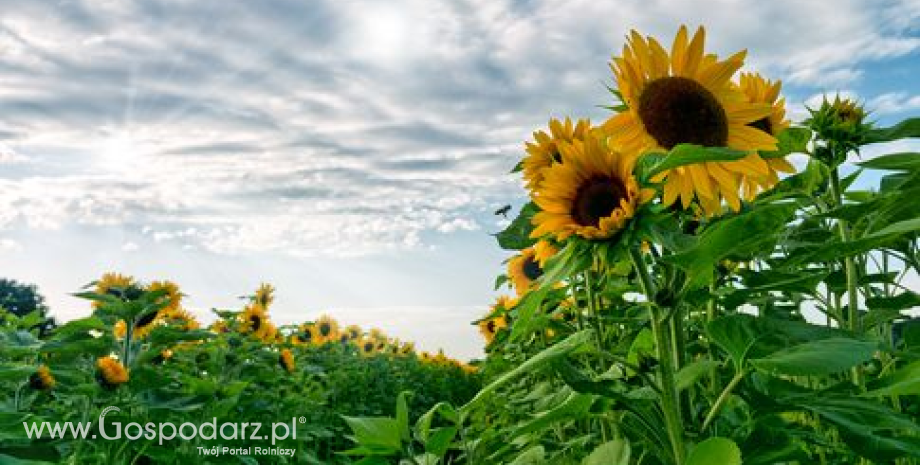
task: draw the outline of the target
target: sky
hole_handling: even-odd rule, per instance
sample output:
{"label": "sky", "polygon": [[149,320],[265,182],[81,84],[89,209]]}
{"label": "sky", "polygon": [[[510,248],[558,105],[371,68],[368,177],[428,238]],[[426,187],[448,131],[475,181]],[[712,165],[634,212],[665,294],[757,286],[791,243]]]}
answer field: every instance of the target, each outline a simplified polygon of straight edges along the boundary
{"label": "sky", "polygon": [[[619,52],[631,27],[669,43],[680,24],[707,27],[707,48],[723,55],[747,48],[746,68],[782,81],[791,116],[798,121],[823,93],[842,93],[862,100],[883,126],[920,112],[920,0],[775,0],[640,1],[416,0],[288,0],[0,1],[0,275],[38,285],[59,321],[89,315],[89,304],[70,295],[108,270],[131,274],[144,281],[169,278],[181,285],[188,308],[206,322],[211,308],[234,308],[263,281],[278,287],[272,318],[277,323],[301,322],[328,312],[344,323],[379,327],[392,335],[462,359],[481,355],[481,340],[471,323],[494,301],[493,283],[507,257],[491,236],[507,223],[493,212],[505,204],[521,205],[526,198],[520,179],[507,173],[523,154],[523,143],[552,117],[605,119],[610,55]],[[865,158],[888,149],[920,151],[920,142],[913,140],[865,150]]]}

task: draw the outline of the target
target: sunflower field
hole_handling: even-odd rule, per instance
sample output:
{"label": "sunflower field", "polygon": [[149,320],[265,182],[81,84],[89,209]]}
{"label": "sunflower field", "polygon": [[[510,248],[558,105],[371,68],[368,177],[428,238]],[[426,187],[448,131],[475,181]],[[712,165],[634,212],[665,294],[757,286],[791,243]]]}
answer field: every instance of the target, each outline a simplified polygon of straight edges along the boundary
{"label": "sunflower field", "polygon": [[[680,28],[669,44],[633,31],[611,62],[610,117],[596,124],[586,119],[552,119],[524,145],[523,157],[513,170],[530,200],[496,240],[510,255],[494,287],[503,294],[476,322],[484,341],[486,358],[471,364],[417,351],[407,344],[324,317],[298,326],[276,327],[269,317],[273,289],[263,285],[240,310],[216,310],[217,323],[204,329],[181,306],[179,288],[168,282],[141,284],[121,275],[106,275],[80,295],[92,301],[93,316],[65,324],[41,340],[34,335],[35,320],[7,316],[0,333],[3,392],[0,463],[202,463],[517,464],[649,465],[920,464],[920,296],[917,285],[920,268],[920,153],[860,154],[873,144],[920,137],[920,118],[881,128],[862,103],[838,96],[827,97],[798,122],[788,120],[780,82],[743,69],[746,51],[721,58],[705,49],[705,29]],[[269,424],[295,416],[290,433],[272,446],[297,450],[292,456],[202,455],[213,444],[253,447],[251,439],[172,441],[165,447],[153,440],[24,439],[22,423],[60,420],[94,422],[105,405],[121,407],[106,420],[152,422],[260,421]]]}
{"label": "sunflower field", "polygon": [[[275,327],[270,318],[274,288],[263,284],[241,310],[215,310],[219,318],[206,329],[182,306],[182,295],[177,285],[167,281],[142,284],[127,276],[110,272],[79,295],[93,302],[93,316],[68,322],[43,340],[36,337],[37,315],[18,318],[10,313],[0,314],[0,382],[3,386],[0,420],[0,463],[134,463],[351,463],[348,457],[337,453],[348,448],[346,416],[394,415],[394,400],[402,391],[411,390],[416,394],[405,403],[408,412],[420,416],[439,401],[467,402],[481,385],[473,367],[438,353],[417,352],[412,343],[390,338],[377,328],[366,332],[357,326],[342,327],[327,314],[302,325]],[[50,425],[42,438],[27,434],[24,425],[40,425],[44,422],[79,422],[88,426],[89,437],[50,437]],[[195,438],[157,425],[207,424],[221,425],[219,438],[203,429]],[[215,447],[249,448],[249,455],[201,456]],[[261,431],[224,429],[224,424],[241,419],[249,424],[262,423]],[[290,456],[260,457],[250,448],[260,446],[290,452]],[[253,436],[270,437],[269,424],[280,428],[270,439],[258,440]],[[103,414],[104,409],[114,407],[119,411]]]}

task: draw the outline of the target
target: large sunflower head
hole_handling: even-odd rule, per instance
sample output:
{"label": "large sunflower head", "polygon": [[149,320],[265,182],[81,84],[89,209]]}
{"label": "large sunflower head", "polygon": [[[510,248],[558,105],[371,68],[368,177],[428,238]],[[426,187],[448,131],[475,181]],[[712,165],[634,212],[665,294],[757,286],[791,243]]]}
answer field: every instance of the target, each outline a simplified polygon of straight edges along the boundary
{"label": "large sunflower head", "polygon": [[129,379],[129,375],[127,370],[120,361],[111,356],[105,356],[98,359],[96,364],[97,372],[97,379],[102,386],[112,390],[119,385],[126,383]]}
{"label": "large sunflower head", "polygon": [[279,363],[283,369],[292,374],[296,367],[294,359],[290,350],[288,349],[284,349],[280,352],[279,359]]}
{"label": "large sunflower head", "polygon": [[169,311],[178,310],[181,304],[181,294],[178,285],[170,281],[154,281],[147,286],[147,292],[164,291],[166,303],[164,310]]}
{"label": "large sunflower head", "polygon": [[494,308],[488,315],[476,323],[482,336],[485,340],[486,346],[490,345],[501,330],[508,327],[508,319],[504,312],[497,314]]}
{"label": "large sunflower head", "polygon": [[194,316],[184,308],[178,307],[177,308],[165,311],[162,317],[164,321],[168,321],[173,326],[188,331],[194,330],[200,328],[200,324]]}
{"label": "large sunflower head", "polygon": [[535,188],[543,179],[542,171],[556,163],[561,163],[561,157],[557,143],[561,141],[570,143],[574,140],[581,140],[590,128],[589,120],[579,120],[574,126],[570,118],[566,118],[564,122],[554,119],[549,120],[549,134],[543,131],[537,131],[533,133],[534,141],[525,143],[527,155],[522,161],[523,176],[529,189]]}
{"label": "large sunflower head", "polygon": [[572,144],[560,143],[563,163],[554,165],[544,171],[544,180],[530,196],[542,210],[534,215],[532,221],[535,227],[530,237],[537,238],[550,235],[561,241],[574,234],[589,239],[602,239],[611,237],[625,227],[628,220],[633,217],[638,206],[652,197],[651,190],[640,190],[632,173],[636,159],[608,149],[599,136],[589,135],[582,141],[576,141]]}
{"label": "large sunflower head", "polygon": [[356,325],[349,325],[344,332],[350,340],[355,341],[359,339],[363,333],[360,327]]}
{"label": "large sunflower head", "polygon": [[[740,88],[751,103],[772,105],[770,115],[748,124],[773,136],[777,136],[791,125],[789,120],[785,119],[785,99],[780,97],[781,81],[770,81],[755,73],[741,73],[739,82]],[[794,172],[794,167],[783,157],[765,159],[769,171],[766,176],[758,177],[752,175],[745,177],[742,187],[746,199],[751,200],[761,190],[769,189],[779,181],[778,172],[790,173]]]}
{"label": "large sunflower head", "polygon": [[50,369],[45,365],[41,365],[29,378],[29,384],[32,389],[39,390],[48,390],[53,389],[56,384],[56,380],[52,375]]}
{"label": "large sunflower head", "polygon": [[315,325],[318,331],[319,336],[322,341],[334,341],[338,340],[339,332],[339,326],[337,321],[329,315],[323,315],[316,320]]}
{"label": "large sunflower head", "polygon": [[695,197],[708,215],[720,212],[723,197],[735,211],[740,208],[738,177],[768,174],[766,164],[755,152],[759,150],[776,150],[776,138],[751,124],[772,114],[771,104],[750,102],[730,80],[742,66],[746,51],[738,52],[724,61],[704,51],[705,31],[701,26],[690,39],[686,27],[681,26],[669,53],[653,37],[644,38],[634,30],[631,34],[621,56],[614,57],[611,67],[626,110],[610,118],[603,126],[612,143],[630,156],[639,156],[650,151],[667,151],[679,144],[694,144],[707,147],[725,147],[753,153],[749,157],[732,163],[708,162],[679,167],[664,173],[655,180],[664,182],[663,204],[670,205],[679,197],[684,208],[688,208]]}
{"label": "large sunflower head", "polygon": [[530,290],[535,280],[542,276],[543,270],[536,256],[535,248],[526,248],[518,255],[511,258],[508,263],[508,275],[513,285],[518,296],[522,296]]}
{"label": "large sunflower head", "polygon": [[263,283],[257,290],[253,298],[255,302],[261,305],[265,308],[267,308],[273,303],[274,299],[274,293],[275,289],[272,285],[267,283]]}

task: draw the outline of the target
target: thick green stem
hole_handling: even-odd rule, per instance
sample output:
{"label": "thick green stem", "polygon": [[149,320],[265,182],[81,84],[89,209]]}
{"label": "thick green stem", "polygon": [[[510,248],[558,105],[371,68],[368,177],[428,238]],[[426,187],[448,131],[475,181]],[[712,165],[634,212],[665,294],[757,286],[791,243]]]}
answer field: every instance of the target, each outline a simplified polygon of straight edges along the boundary
{"label": "thick green stem", "polygon": [[661,391],[661,406],[664,414],[666,426],[676,464],[681,465],[684,461],[683,427],[681,415],[680,401],[676,386],[673,362],[673,347],[670,339],[669,328],[661,311],[654,301],[656,289],[648,268],[640,251],[630,248],[630,255],[644,292],[648,301],[652,329],[656,345],[659,364]]}
{"label": "thick green stem", "polygon": [[[855,261],[851,255],[844,258],[844,265],[846,280],[848,304],[847,317],[847,328],[858,335],[862,332],[858,313],[857,274]],[[835,167],[831,172],[831,188],[834,199],[838,207],[843,205],[843,199],[838,169]],[[846,243],[850,241],[849,229],[846,221],[842,218],[837,220],[838,233],[842,242]],[[859,367],[853,367],[852,374],[853,383],[860,387],[863,384],[861,371]]]}

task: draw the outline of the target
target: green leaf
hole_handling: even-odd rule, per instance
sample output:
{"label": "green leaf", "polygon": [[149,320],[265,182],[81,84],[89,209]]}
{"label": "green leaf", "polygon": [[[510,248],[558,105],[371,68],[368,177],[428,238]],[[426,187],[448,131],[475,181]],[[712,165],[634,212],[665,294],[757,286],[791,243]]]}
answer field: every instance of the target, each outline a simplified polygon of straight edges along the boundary
{"label": "green leaf", "polygon": [[582,465],[629,465],[629,461],[631,453],[629,442],[624,438],[618,438],[600,445],[589,455],[582,461]]}
{"label": "green leaf", "polygon": [[517,456],[509,465],[541,465],[546,463],[545,454],[545,450],[543,446],[535,446],[526,450]]}
{"label": "green leaf", "polygon": [[728,217],[712,224],[704,230],[695,246],[689,249],[660,259],[683,268],[688,273],[687,288],[692,288],[704,286],[712,281],[714,267],[721,260],[730,257],[736,259],[750,259],[756,256],[770,253],[773,249],[780,232],[784,230],[792,218],[795,206],[788,204],[773,204],[760,206],[736,216]]}
{"label": "green leaf", "polygon": [[809,129],[802,127],[790,127],[783,131],[777,136],[778,144],[777,143],[778,150],[774,151],[761,151],[760,156],[767,159],[783,157],[793,153],[805,153],[807,149],[807,144],[811,139],[812,133]]}
{"label": "green leaf", "polygon": [[398,454],[401,450],[401,438],[399,425],[396,419],[383,417],[354,417],[342,416],[354,434],[353,440],[361,447],[373,451],[373,455],[391,455]]}
{"label": "green leaf", "polygon": [[495,235],[500,247],[507,250],[520,250],[532,246],[537,240],[531,239],[530,235],[534,228],[531,221],[533,216],[539,211],[539,207],[532,202],[528,202],[522,208],[518,215],[506,229]]}
{"label": "green leaf", "polygon": [[916,361],[908,365],[901,367],[892,374],[872,382],[866,387],[870,390],[862,395],[871,397],[878,396],[905,395],[920,395],[920,361]]}
{"label": "green leaf", "polygon": [[700,378],[716,369],[722,363],[712,360],[698,360],[685,366],[678,371],[675,376],[675,381],[678,391],[682,391],[692,387]]}
{"label": "green leaf", "polygon": [[409,412],[407,398],[412,394],[408,391],[401,391],[397,397],[396,410],[396,420],[398,424],[400,432],[400,435],[403,441],[410,441],[411,439],[409,424]]}
{"label": "green leaf", "polygon": [[920,153],[912,152],[902,152],[879,156],[866,161],[857,163],[861,167],[882,170],[909,171],[920,170]]}
{"label": "green leaf", "polygon": [[735,442],[729,439],[720,437],[711,437],[696,445],[691,451],[684,465],[742,465],[741,452]]}
{"label": "green leaf", "polygon": [[755,317],[745,314],[738,314],[722,317],[714,320],[707,325],[707,333],[714,343],[727,352],[732,359],[736,371],[740,372],[744,365],[748,352],[754,344],[761,333],[757,327]]}
{"label": "green leaf", "polygon": [[656,175],[665,171],[681,166],[711,161],[733,161],[742,159],[748,155],[748,152],[719,147],[707,147],[691,144],[679,144],[670,150],[668,154],[645,173],[640,173],[641,179],[651,179]]}
{"label": "green leaf", "polygon": [[920,137],[920,118],[909,118],[889,128],[881,128],[869,130],[864,143],[888,142],[904,138],[916,138]]}
{"label": "green leaf", "polygon": [[572,392],[562,403],[553,408],[548,411],[539,413],[533,419],[516,429],[512,435],[512,439],[522,435],[545,430],[555,423],[574,418],[583,418],[587,416],[596,398],[595,395]]}
{"label": "green leaf", "polygon": [[766,357],[750,360],[751,364],[763,371],[797,376],[818,375],[826,375],[839,372],[870,360],[878,347],[876,343],[852,339],[838,338],[830,338],[806,343],[776,352]]}
{"label": "green leaf", "polygon": [[572,334],[565,339],[545,349],[518,366],[502,375],[479,391],[474,398],[459,409],[463,413],[468,412],[482,402],[500,387],[522,375],[538,369],[577,350],[589,347],[594,335],[593,330],[587,329]]}
{"label": "green leaf", "polygon": [[452,423],[457,424],[459,421],[459,415],[455,408],[450,404],[446,402],[439,402],[417,420],[415,427],[416,434],[421,441],[425,442],[429,440],[429,436],[431,429],[431,424],[435,415],[440,415]]}
{"label": "green leaf", "polygon": [[424,444],[426,452],[428,452],[438,457],[442,457],[446,453],[450,446],[452,441],[458,432],[458,428],[453,426],[437,428],[431,431],[427,441]]}

